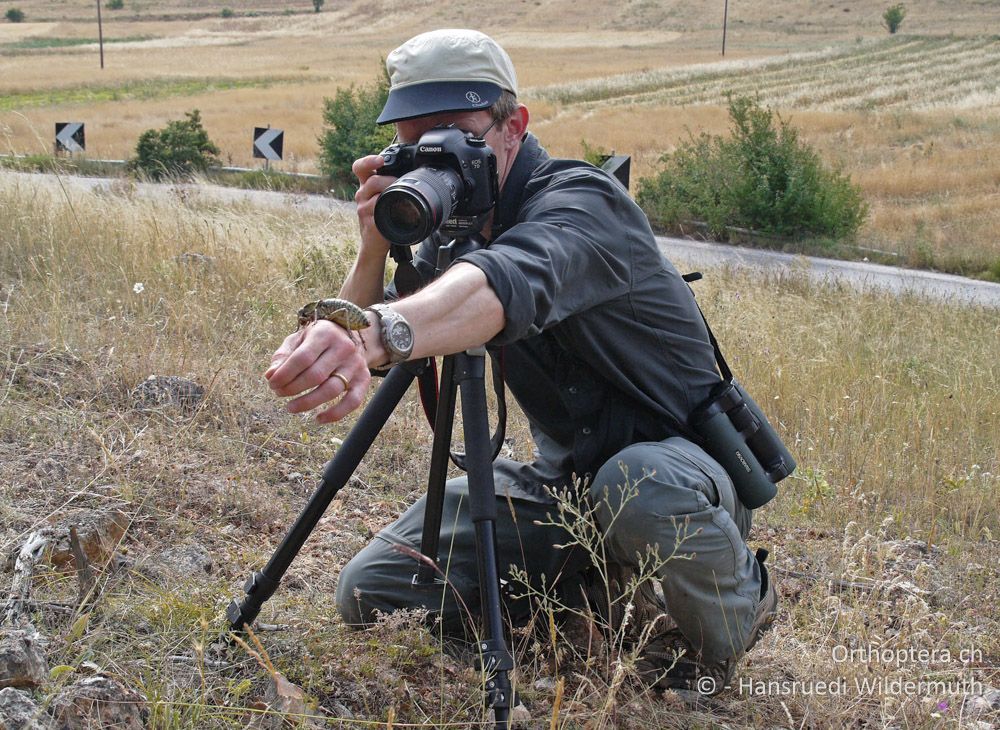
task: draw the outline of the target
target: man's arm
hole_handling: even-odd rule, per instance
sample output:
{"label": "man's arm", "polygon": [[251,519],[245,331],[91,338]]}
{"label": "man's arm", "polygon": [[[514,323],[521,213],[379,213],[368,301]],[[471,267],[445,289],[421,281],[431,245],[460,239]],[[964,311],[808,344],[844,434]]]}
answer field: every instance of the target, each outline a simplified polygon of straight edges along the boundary
{"label": "man's arm", "polygon": [[361,182],[355,196],[361,237],[358,255],[340,290],[339,296],[363,307],[383,301],[386,259],[391,245],[380,233],[374,223],[373,214],[375,204],[380,193],[393,182],[395,178],[376,174],[384,161],[380,155],[370,155],[355,161],[351,169]]}
{"label": "man's arm", "polygon": [[[480,269],[472,264],[458,262],[429,285],[411,296],[392,303],[392,308],[406,318],[414,332],[413,359],[437,355],[447,355],[484,344],[502,330],[505,322],[503,306]],[[372,353],[373,357],[383,357],[387,360],[379,339],[378,353]]]}
{"label": "man's arm", "polygon": [[[374,313],[368,313],[371,326],[363,331],[363,345],[342,328],[330,321],[317,321],[288,336],[275,353],[265,376],[272,391],[279,396],[294,397],[286,406],[290,412],[304,412],[336,400],[316,416],[320,422],[340,420],[361,404],[370,381],[368,369],[385,364],[390,359],[382,346],[380,323]],[[450,354],[485,343],[504,328],[504,308],[481,269],[471,264],[458,263],[424,289],[391,305],[409,322],[414,334],[413,359]],[[363,307],[382,301],[386,259],[390,245],[374,225],[373,212],[378,195],[396,178],[376,174],[383,161],[379,155],[358,159],[352,168],[361,183],[356,194],[361,240],[358,256],[340,292],[340,296]]]}
{"label": "man's arm", "polygon": [[384,298],[384,286],[386,263],[386,255],[369,251],[362,247],[343,284],[338,296],[363,307],[382,302]]}
{"label": "man's arm", "polygon": [[[381,335],[377,318],[370,313],[371,326],[363,331],[365,345],[355,342],[346,330],[331,322],[320,320],[289,336],[275,353],[265,376],[271,389],[277,396],[294,397],[286,406],[289,412],[297,413],[311,410],[343,396],[340,400],[317,415],[317,421],[328,422],[339,420],[357,408],[362,402],[370,380],[368,368],[384,364],[389,358],[381,344]],[[412,296],[391,305],[409,321],[414,333],[413,358],[450,354],[485,343],[502,330],[505,321],[503,307],[481,270],[472,264],[458,263],[430,285]],[[338,373],[350,383],[349,387],[331,373]]]}

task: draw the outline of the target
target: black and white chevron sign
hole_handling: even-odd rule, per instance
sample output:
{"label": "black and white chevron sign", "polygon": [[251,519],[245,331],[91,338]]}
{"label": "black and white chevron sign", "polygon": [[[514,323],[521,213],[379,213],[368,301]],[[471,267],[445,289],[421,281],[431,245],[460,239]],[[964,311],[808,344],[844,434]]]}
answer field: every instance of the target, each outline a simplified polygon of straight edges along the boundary
{"label": "black and white chevron sign", "polygon": [[283,148],[283,130],[272,128],[263,128],[255,127],[254,131],[253,154],[253,158],[261,158],[269,160],[281,160]]}
{"label": "black and white chevron sign", "polygon": [[64,123],[66,122],[57,122],[55,125],[55,131],[56,147],[71,152],[79,152],[85,150],[85,136],[84,123],[78,122]]}

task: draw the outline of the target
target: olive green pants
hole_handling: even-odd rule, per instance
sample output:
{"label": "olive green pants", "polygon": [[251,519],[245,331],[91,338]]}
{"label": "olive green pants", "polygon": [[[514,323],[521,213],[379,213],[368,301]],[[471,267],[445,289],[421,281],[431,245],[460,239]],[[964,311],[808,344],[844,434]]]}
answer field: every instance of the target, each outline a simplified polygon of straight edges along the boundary
{"label": "olive green pants", "polygon": [[[730,479],[719,464],[688,440],[672,438],[662,442],[637,443],[621,451],[598,471],[591,483],[589,495],[608,560],[636,568],[654,545],[660,559],[657,571],[670,616],[705,661],[718,661],[740,653],[754,619],[761,586],[760,569],[745,541],[750,525],[750,512],[738,502]],[[420,548],[425,501],[423,497],[346,564],[338,580],[337,603],[342,616],[349,625],[371,624],[378,614],[402,608],[424,608],[440,618],[443,631],[460,633],[479,612],[480,600],[474,526],[468,518],[468,488],[465,476],[448,481],[442,516],[439,568],[448,579],[431,587],[415,587],[412,582],[418,563],[396,547]],[[512,566],[525,572],[536,590],[575,587],[565,593],[569,601],[591,563],[583,549],[564,546],[572,540],[558,518],[558,506],[498,496],[496,531],[501,577],[508,581],[503,606],[512,623],[523,623],[530,614],[532,603],[523,597],[525,585],[508,574]]]}

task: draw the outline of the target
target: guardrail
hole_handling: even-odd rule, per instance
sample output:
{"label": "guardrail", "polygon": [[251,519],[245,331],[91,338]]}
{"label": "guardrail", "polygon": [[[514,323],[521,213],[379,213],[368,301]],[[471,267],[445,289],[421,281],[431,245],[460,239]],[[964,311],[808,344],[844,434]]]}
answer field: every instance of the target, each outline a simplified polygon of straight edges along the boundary
{"label": "guardrail", "polygon": [[[327,176],[315,174],[276,170],[272,168],[258,167],[250,168],[231,166],[213,166],[208,168],[208,172],[246,173],[257,172],[267,172],[273,174],[311,180],[323,180]],[[54,160],[60,160],[77,161],[90,164],[101,165],[106,165],[114,167],[123,167],[127,164],[127,160],[104,159],[98,159],[86,157],[56,156],[50,156]],[[32,155],[12,153],[0,153],[0,159],[27,159],[44,157],[42,155]]]}

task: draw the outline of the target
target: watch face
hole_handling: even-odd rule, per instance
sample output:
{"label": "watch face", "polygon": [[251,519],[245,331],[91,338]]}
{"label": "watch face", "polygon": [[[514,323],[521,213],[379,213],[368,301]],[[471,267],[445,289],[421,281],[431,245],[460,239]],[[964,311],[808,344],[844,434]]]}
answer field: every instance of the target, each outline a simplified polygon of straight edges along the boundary
{"label": "watch face", "polygon": [[412,331],[408,323],[401,321],[396,321],[391,324],[388,333],[388,340],[398,352],[407,354],[412,350],[413,340],[413,336]]}

